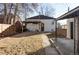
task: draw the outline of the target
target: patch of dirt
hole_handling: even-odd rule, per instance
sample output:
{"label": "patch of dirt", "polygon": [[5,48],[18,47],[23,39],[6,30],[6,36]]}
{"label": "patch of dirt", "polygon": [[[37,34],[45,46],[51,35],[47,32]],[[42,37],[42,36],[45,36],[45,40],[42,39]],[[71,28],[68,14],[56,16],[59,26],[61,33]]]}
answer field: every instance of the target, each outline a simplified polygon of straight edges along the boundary
{"label": "patch of dirt", "polygon": [[29,36],[28,37],[26,36],[16,38],[18,37],[7,37],[1,40],[0,41],[0,54],[3,55],[3,54],[6,55],[26,55],[29,54],[27,55],[31,54],[29,55],[33,54],[34,55],[35,54],[40,55],[41,53],[41,55],[45,54],[45,47],[43,46],[43,42],[44,36],[46,40],[47,39],[48,39],[46,36],[47,35],[42,34]]}

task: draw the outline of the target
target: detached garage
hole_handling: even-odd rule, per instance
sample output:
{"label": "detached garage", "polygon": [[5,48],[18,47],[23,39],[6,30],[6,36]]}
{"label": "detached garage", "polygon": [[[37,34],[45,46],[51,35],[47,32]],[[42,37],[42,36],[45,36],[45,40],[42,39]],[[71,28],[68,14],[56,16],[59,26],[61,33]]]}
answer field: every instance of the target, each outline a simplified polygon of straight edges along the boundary
{"label": "detached garage", "polygon": [[31,17],[27,19],[25,20],[27,21],[22,22],[25,24],[25,28],[29,30],[29,31],[33,31],[34,33],[34,31],[45,32],[50,32],[55,31],[55,18],[47,16],[42,15],[38,15],[38,16]]}

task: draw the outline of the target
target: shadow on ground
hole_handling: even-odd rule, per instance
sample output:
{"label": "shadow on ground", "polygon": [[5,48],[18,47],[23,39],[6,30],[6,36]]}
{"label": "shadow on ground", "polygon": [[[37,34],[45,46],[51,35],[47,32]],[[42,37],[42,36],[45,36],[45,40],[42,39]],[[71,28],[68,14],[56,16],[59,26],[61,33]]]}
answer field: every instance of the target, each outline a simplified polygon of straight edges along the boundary
{"label": "shadow on ground", "polygon": [[48,36],[48,34],[52,34],[48,32],[22,32],[24,33],[19,33],[15,35],[9,37],[19,38],[22,37],[26,37],[35,35],[39,35],[44,34]]}

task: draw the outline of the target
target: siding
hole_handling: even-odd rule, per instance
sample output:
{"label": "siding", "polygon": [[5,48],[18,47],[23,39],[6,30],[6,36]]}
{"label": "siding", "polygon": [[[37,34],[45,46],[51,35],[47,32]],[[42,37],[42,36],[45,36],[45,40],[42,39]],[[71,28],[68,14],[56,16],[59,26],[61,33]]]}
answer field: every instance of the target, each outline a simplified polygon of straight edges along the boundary
{"label": "siding", "polygon": [[[70,18],[69,20],[68,18],[67,25],[67,38],[71,39],[70,38],[70,34],[71,36],[70,31],[70,22],[74,22],[74,18]],[[75,37],[76,41],[78,37],[77,27],[78,29],[78,17],[75,17]]]}

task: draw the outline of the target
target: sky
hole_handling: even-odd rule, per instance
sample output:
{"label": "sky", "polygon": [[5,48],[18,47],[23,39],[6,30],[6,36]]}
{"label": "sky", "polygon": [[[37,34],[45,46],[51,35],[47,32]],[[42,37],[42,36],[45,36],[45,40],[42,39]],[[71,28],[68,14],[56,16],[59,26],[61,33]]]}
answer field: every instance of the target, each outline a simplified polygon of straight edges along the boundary
{"label": "sky", "polygon": [[79,0],[0,0],[0,3],[5,3],[3,2],[8,3],[79,3]]}
{"label": "sky", "polygon": [[[51,9],[51,6],[54,10],[54,14],[53,17],[56,18],[66,13],[67,11],[68,13],[68,6],[70,11],[71,10],[78,6],[79,6],[79,3],[45,3],[42,5],[50,6]],[[62,20],[58,21],[61,25],[63,25],[67,24],[67,19]],[[38,15],[36,14],[32,14],[31,16]],[[52,12],[53,12],[53,11],[52,10]],[[52,16],[52,15],[51,14],[51,16]]]}
{"label": "sky", "polygon": [[[42,5],[51,6],[50,9],[52,7],[54,9],[54,13],[53,17],[56,18],[62,15],[67,12],[68,12],[68,6],[70,11],[71,10],[76,7],[79,6],[79,3],[45,3]],[[58,21],[61,25],[63,25],[67,23],[67,19]],[[34,16],[34,14],[32,15],[30,16]],[[53,11],[52,10],[52,12],[53,12]],[[35,15],[36,15],[37,14],[35,14]]]}
{"label": "sky", "polygon": [[54,17],[58,17],[63,14],[67,12],[68,10],[68,6],[70,10],[71,10],[76,7],[79,6],[79,3],[54,3],[50,5],[52,5],[52,6],[55,10],[55,12]]}
{"label": "sky", "polygon": [[[54,18],[55,17],[56,18],[64,14],[64,13],[68,12],[68,6],[70,11],[71,10],[76,7],[79,6],[79,3],[53,3],[51,4],[52,6],[55,10]],[[66,18],[65,20],[58,21],[62,24],[60,25],[62,25],[66,24],[67,20]]]}

